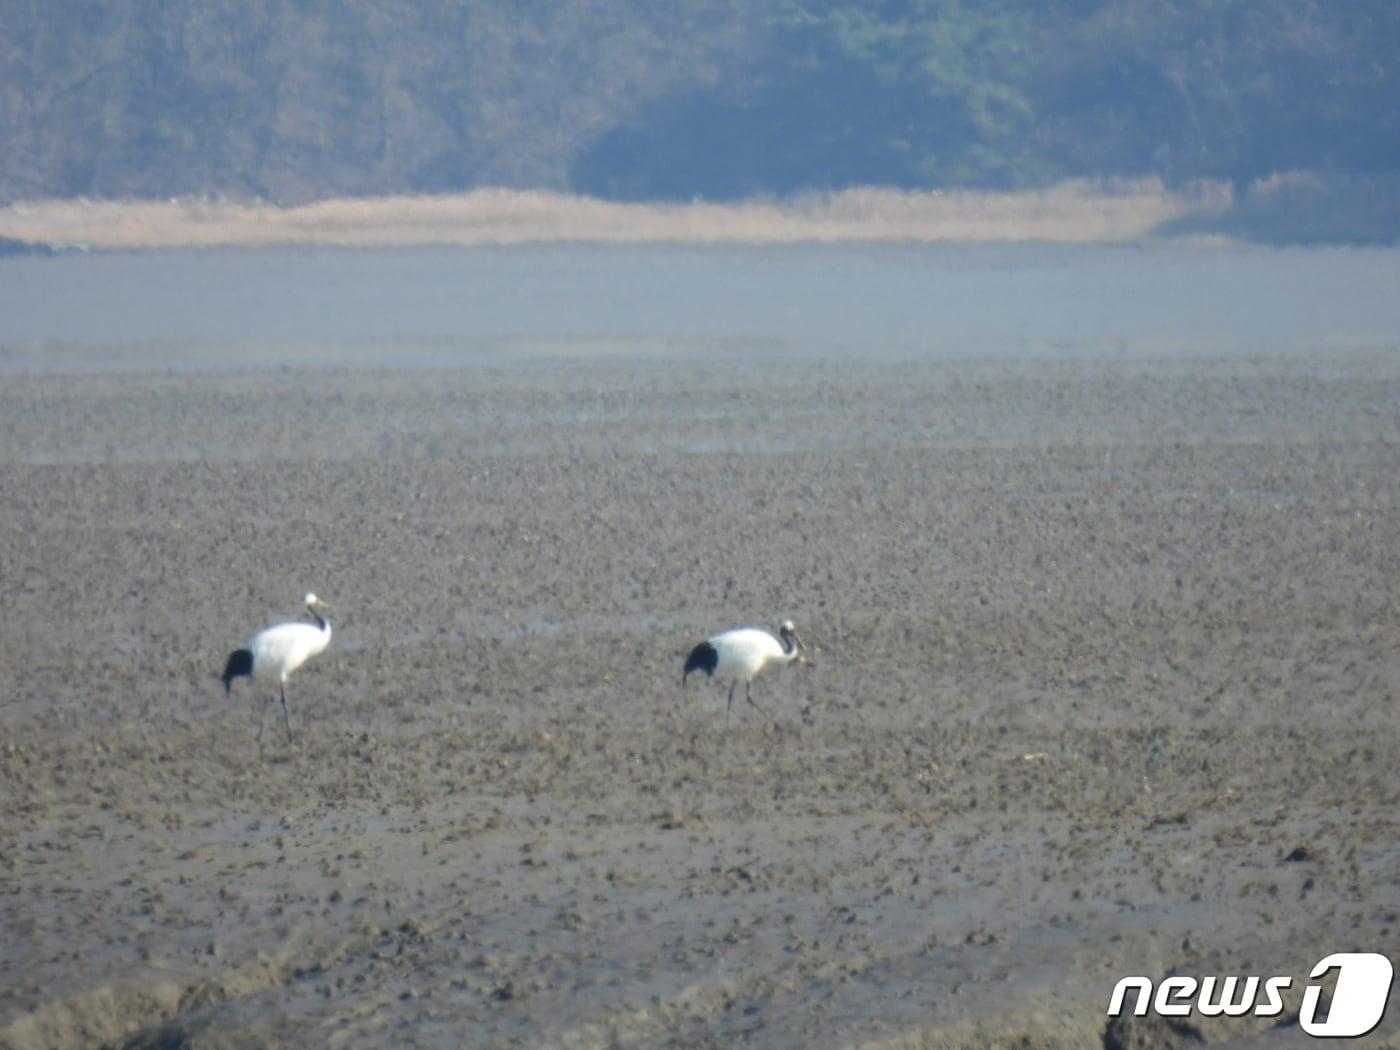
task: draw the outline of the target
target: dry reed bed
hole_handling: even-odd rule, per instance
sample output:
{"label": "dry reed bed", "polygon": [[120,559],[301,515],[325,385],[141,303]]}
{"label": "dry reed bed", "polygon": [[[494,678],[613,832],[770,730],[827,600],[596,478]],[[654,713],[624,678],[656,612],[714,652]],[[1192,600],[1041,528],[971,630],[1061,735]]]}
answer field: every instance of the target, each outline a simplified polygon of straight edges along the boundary
{"label": "dry reed bed", "polygon": [[784,200],[758,199],[734,203],[621,203],[541,191],[482,189],[463,194],[327,200],[297,207],[203,199],[132,201],[49,200],[16,204],[0,210],[0,236],[32,243],[110,249],[300,245],[375,247],[445,244],[466,246],[574,241],[613,243],[723,243],[768,244],[803,242],[992,241],[1106,242],[1138,239],[1186,216],[1222,212],[1231,204],[1228,186],[1204,183],[1182,193],[1168,190],[1156,179],[1105,181],[1078,180],[1031,192],[905,191],[869,187]]}

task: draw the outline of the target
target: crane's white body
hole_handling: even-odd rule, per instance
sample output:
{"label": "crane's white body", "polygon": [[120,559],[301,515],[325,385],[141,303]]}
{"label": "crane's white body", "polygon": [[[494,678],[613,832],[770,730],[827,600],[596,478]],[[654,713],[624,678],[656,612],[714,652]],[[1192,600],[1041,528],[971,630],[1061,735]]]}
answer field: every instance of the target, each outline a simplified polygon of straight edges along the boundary
{"label": "crane's white body", "polygon": [[707,640],[719,656],[713,675],[723,681],[749,683],[768,666],[786,664],[795,657],[796,650],[787,651],[777,638],[765,630],[751,627],[723,631]]}
{"label": "crane's white body", "polygon": [[[291,674],[310,658],[325,650],[331,639],[331,625],[318,610],[326,607],[314,594],[306,594],[306,609],[316,621],[315,625],[299,622],[289,622],[270,627],[253,636],[244,650],[237,650],[230,654],[222,677],[227,696],[233,680],[246,675],[257,681],[275,680],[278,684],[289,741],[292,736],[286,694],[286,685]],[[258,737],[261,745],[263,720],[260,716]]]}
{"label": "crane's white body", "polygon": [[248,648],[253,657],[253,677],[259,681],[274,677],[282,685],[286,684],[290,675],[309,659],[325,650],[331,639],[331,626],[326,620],[321,627],[299,622],[284,623],[265,629],[248,641]]}
{"label": "crane's white body", "polygon": [[780,626],[779,638],[764,630],[751,627],[733,629],[716,634],[694,648],[687,659],[683,673],[683,683],[692,671],[703,671],[707,676],[730,682],[726,714],[726,724],[731,711],[735,688],[741,680],[746,686],[745,696],[748,703],[758,709],[751,692],[753,679],[769,666],[781,666],[800,659],[804,648],[791,621],[786,621]]}

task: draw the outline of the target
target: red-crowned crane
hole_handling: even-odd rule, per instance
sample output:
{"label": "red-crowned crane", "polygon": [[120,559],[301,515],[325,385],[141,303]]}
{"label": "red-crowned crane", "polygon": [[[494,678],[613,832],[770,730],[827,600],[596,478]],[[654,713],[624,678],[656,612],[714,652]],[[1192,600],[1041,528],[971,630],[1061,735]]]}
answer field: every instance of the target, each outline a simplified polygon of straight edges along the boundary
{"label": "red-crowned crane", "polygon": [[758,710],[763,710],[752,700],[751,689],[753,678],[768,667],[785,665],[796,660],[800,662],[806,647],[797,635],[793,622],[789,620],[780,625],[778,639],[765,630],[754,628],[741,628],[724,631],[695,646],[687,658],[683,672],[683,685],[692,671],[702,671],[708,676],[730,681],[726,714],[726,727],[729,722],[735,688],[740,681],[745,682],[747,702]]}
{"label": "red-crowned crane", "polygon": [[[292,738],[286,694],[286,686],[289,676],[309,658],[322,652],[331,640],[331,625],[321,612],[328,608],[313,592],[305,595],[305,606],[316,623],[288,622],[267,628],[251,638],[246,648],[233,651],[228,658],[222,678],[228,696],[234,678],[246,675],[258,680],[276,676],[279,683],[281,700],[289,742]],[[260,715],[258,740],[261,745],[264,717]],[[263,711],[271,698],[270,694],[265,700]]]}

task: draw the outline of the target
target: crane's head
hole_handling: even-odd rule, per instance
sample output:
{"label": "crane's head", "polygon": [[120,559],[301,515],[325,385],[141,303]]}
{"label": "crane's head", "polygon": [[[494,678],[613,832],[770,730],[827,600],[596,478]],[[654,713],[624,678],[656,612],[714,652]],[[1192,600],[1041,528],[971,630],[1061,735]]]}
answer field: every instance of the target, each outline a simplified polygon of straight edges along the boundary
{"label": "crane's head", "polygon": [[329,611],[329,607],[313,593],[309,592],[305,595],[305,604],[307,611],[322,632],[329,632],[329,625],[325,614]]}
{"label": "crane's head", "polygon": [[[806,647],[797,634],[794,623],[790,620],[786,620],[780,625],[779,634],[784,643],[790,645],[800,653],[805,652]],[[803,659],[799,654],[799,662]]]}

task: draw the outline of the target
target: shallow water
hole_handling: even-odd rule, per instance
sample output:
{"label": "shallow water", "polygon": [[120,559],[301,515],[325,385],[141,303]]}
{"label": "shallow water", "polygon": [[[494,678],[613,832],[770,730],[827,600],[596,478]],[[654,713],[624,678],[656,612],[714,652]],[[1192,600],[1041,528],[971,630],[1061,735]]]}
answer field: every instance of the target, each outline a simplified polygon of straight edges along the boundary
{"label": "shallow water", "polygon": [[684,352],[742,358],[756,351],[838,357],[1037,356],[1298,351],[1394,344],[1400,329],[1400,249],[1277,249],[1158,244],[1141,246],[803,246],[768,248],[569,245],[480,249],[172,251],[0,258],[0,367],[227,366],[321,363],[380,365],[479,363],[501,353],[519,363],[521,349],[590,357],[622,351],[641,356]]}

